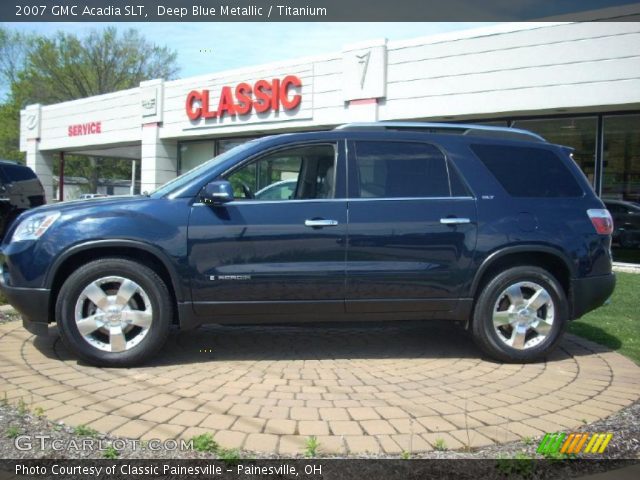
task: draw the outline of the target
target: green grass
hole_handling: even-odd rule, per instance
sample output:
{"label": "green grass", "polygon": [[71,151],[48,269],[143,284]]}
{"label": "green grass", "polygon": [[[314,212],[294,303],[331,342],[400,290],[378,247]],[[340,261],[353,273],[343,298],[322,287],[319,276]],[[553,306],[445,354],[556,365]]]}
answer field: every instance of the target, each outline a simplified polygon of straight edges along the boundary
{"label": "green grass", "polygon": [[436,438],[434,445],[434,449],[438,451],[446,451],[448,448],[444,439],[440,438]]}
{"label": "green grass", "polygon": [[117,449],[116,448],[112,446],[108,446],[103,453],[103,458],[108,459],[116,459],[119,457],[119,453]]}
{"label": "green grass", "polygon": [[85,425],[79,425],[74,428],[74,434],[78,435],[79,436],[83,436],[94,437],[98,435],[98,432],[94,429]]}
{"label": "green grass", "polygon": [[627,273],[617,273],[617,284],[610,303],[586,315],[579,320],[572,322],[569,327],[570,332],[596,342],[620,353],[640,364],[640,275]]}
{"label": "green grass", "polygon": [[317,450],[319,446],[319,442],[315,436],[312,436],[307,438],[305,446],[305,456],[309,458],[313,458],[317,457]]}
{"label": "green grass", "polygon": [[210,433],[205,433],[200,435],[192,437],[193,444],[196,451],[200,452],[204,452],[215,453],[219,448],[218,444],[215,441]]}

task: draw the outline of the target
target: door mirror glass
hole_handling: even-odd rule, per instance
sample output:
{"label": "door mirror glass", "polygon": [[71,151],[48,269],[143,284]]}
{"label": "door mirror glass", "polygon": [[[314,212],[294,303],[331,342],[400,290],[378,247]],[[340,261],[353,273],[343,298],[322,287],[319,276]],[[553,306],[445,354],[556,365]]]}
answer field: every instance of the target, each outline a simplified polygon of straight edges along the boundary
{"label": "door mirror glass", "polygon": [[234,200],[233,189],[229,181],[223,180],[219,180],[208,183],[200,194],[200,199],[202,203],[213,205],[220,205]]}

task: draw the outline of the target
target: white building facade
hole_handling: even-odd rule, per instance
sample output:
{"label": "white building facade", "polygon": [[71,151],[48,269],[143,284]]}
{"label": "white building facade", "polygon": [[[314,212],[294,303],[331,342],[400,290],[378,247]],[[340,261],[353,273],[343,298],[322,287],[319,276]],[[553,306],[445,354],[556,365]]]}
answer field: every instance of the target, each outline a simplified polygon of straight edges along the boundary
{"label": "white building facade", "polygon": [[276,133],[331,128],[347,122],[389,120],[473,122],[525,128],[540,133],[550,141],[575,147],[575,157],[599,194],[623,200],[640,201],[640,23],[545,23],[511,24],[402,41],[377,40],[344,47],[343,51],[326,55],[216,73],[172,81],[150,80],[133,89],[48,106],[30,105],[21,112],[21,150],[26,152],[27,162],[44,184],[49,201],[53,198],[53,167],[61,152],[131,159],[141,161],[141,190],[150,191],[183,172],[249,138]]}

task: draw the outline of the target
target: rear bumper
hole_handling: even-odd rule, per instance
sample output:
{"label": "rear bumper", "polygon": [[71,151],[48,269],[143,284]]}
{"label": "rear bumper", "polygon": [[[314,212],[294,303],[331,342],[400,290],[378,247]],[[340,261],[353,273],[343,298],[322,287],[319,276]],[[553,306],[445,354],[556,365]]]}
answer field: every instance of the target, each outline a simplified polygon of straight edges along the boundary
{"label": "rear bumper", "polygon": [[5,296],[10,304],[21,314],[23,321],[23,326],[31,333],[37,335],[48,335],[48,327],[50,290],[46,289],[21,288],[7,287],[5,283],[0,281],[0,289]]}
{"label": "rear bumper", "polygon": [[616,281],[615,274],[612,273],[607,275],[572,279],[571,283],[572,297],[572,319],[576,319],[604,304],[614,291]]}

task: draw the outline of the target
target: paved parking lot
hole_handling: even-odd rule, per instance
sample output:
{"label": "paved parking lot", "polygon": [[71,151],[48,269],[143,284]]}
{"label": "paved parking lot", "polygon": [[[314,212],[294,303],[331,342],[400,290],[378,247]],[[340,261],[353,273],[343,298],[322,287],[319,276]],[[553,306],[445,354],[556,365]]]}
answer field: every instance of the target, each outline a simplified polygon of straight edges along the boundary
{"label": "paved parking lot", "polygon": [[640,397],[640,368],[624,357],[577,337],[568,336],[549,362],[530,365],[506,365],[485,360],[462,330],[448,324],[317,327],[210,327],[174,334],[160,357],[151,365],[135,369],[100,369],[78,363],[65,349],[52,327],[50,338],[34,338],[15,321],[0,326],[0,395],[15,404],[20,397],[32,408],[41,407],[48,418],[74,425],[84,424],[105,433],[132,438],[187,438],[209,431],[223,447],[289,455],[304,451],[306,438],[316,436],[320,443],[319,453],[354,455],[430,451],[441,438],[448,449],[479,446],[541,435],[548,431],[567,430],[612,414]]}

